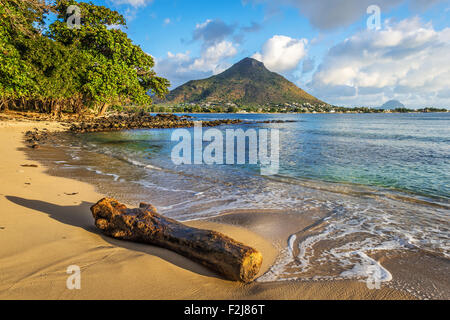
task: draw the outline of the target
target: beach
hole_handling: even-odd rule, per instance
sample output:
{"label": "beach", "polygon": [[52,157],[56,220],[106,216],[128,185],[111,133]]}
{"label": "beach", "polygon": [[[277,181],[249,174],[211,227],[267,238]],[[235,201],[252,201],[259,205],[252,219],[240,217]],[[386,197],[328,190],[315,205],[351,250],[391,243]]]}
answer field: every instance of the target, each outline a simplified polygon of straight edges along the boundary
{"label": "beach", "polygon": [[[0,126],[0,139],[8,142],[1,145],[2,159],[0,163],[0,205],[2,209],[0,217],[0,299],[194,299],[414,299],[412,294],[384,286],[377,290],[369,290],[365,282],[349,280],[333,281],[298,281],[254,282],[246,285],[224,280],[219,276],[199,265],[170,251],[152,246],[110,239],[100,234],[96,229],[89,209],[91,205],[103,197],[94,186],[76,180],[48,175],[40,162],[28,158],[25,152],[24,133],[35,128],[52,131],[64,129],[61,125],[53,122],[11,121],[1,121]],[[277,216],[270,213],[241,212],[207,220],[187,221],[192,226],[219,231],[261,251],[264,260],[260,276],[270,268],[280,253],[279,241],[288,241],[283,238],[286,231],[282,226],[291,223],[290,218]],[[66,288],[67,268],[75,264],[81,268],[81,290],[70,290]],[[300,227],[302,218],[295,218]],[[25,167],[21,165],[37,165],[38,167]]]}

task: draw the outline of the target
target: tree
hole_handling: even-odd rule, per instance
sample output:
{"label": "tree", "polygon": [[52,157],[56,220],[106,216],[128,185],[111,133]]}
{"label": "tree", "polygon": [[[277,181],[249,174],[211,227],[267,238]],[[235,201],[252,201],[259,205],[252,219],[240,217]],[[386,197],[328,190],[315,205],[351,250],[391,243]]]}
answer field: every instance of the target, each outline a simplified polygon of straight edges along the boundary
{"label": "tree", "polygon": [[[153,58],[132,42],[121,28],[126,26],[124,16],[103,6],[97,6],[90,3],[81,3],[71,0],[58,0],[55,8],[58,14],[58,20],[51,24],[49,28],[49,37],[68,46],[75,46],[86,54],[89,64],[85,81],[82,87],[82,92],[99,112],[99,114],[103,114],[109,105],[115,102],[128,103],[134,103],[140,105],[151,105],[151,99],[149,94],[164,98],[168,91],[170,84],[166,79],[157,76],[153,70],[154,64]],[[81,10],[81,29],[70,29],[65,22],[67,9],[70,5],[77,5]]]}
{"label": "tree", "polygon": [[[9,107],[25,109],[33,109],[57,114],[63,109],[78,112],[87,107],[92,107],[102,115],[110,105],[134,104],[142,106],[151,105],[153,96],[164,97],[168,93],[169,81],[157,76],[153,70],[154,64],[153,58],[132,42],[122,30],[126,25],[125,19],[117,12],[101,6],[69,0],[54,0],[52,7],[45,0],[0,0],[0,104],[0,109]],[[67,24],[67,10],[70,5],[77,5],[81,10],[81,29],[70,29]],[[57,16],[55,21],[46,27],[44,21],[50,11],[55,12]]]}
{"label": "tree", "polygon": [[0,110],[8,108],[10,103],[15,104],[17,99],[22,99],[31,93],[34,87],[31,77],[31,66],[22,60],[20,48],[23,47],[25,39],[34,39],[39,36],[39,32],[36,26],[42,26],[45,14],[48,12],[49,8],[45,1],[35,0],[0,0],[0,100]]}
{"label": "tree", "polygon": [[228,107],[226,112],[229,113],[235,113],[239,111],[237,107],[235,106],[230,106]]}

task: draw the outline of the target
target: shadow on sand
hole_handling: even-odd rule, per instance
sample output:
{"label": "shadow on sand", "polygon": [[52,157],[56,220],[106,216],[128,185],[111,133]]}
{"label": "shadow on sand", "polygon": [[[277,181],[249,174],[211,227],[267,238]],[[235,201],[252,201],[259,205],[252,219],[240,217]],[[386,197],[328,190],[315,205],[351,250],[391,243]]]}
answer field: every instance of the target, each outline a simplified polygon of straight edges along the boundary
{"label": "shadow on sand", "polygon": [[80,228],[92,233],[99,235],[107,242],[113,246],[144,253],[158,257],[174,265],[197,274],[204,276],[222,279],[223,278],[206,268],[176,253],[166,249],[146,244],[135,243],[111,238],[104,235],[95,227],[93,218],[90,211],[90,207],[94,204],[83,201],[80,205],[70,206],[62,206],[38,200],[32,200],[14,196],[5,196],[8,200],[15,204],[46,214],[51,218],[61,223]]}

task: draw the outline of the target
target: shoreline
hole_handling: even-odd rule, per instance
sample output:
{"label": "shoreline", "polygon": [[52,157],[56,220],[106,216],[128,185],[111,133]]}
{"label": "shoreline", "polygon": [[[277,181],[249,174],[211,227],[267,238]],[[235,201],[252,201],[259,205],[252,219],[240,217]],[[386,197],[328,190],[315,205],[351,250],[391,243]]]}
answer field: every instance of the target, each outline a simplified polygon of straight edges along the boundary
{"label": "shoreline", "polygon": [[[0,121],[0,137],[9,143],[1,145],[2,153],[8,156],[2,159],[0,170],[3,182],[0,187],[0,204],[4,209],[0,217],[0,238],[4,245],[0,249],[0,299],[208,299],[414,299],[413,295],[383,286],[380,290],[369,290],[364,282],[353,280],[331,281],[289,281],[264,283],[256,282],[246,285],[225,280],[199,265],[170,251],[156,247],[110,239],[100,234],[95,228],[89,209],[90,205],[104,196],[92,185],[72,179],[52,176],[46,173],[47,169],[40,162],[28,160],[23,149],[24,132],[36,128],[57,131],[65,129],[62,125],[54,122]],[[267,223],[286,222],[279,216],[260,219],[265,215],[257,215],[253,212],[243,212],[207,220],[188,221],[189,225],[219,231],[261,251],[264,258],[261,274],[269,269],[280,252],[276,242],[283,242],[283,235],[267,236]],[[81,267],[81,290],[70,290],[66,289],[67,267],[74,264]],[[36,165],[39,167],[24,167],[20,165]]]}

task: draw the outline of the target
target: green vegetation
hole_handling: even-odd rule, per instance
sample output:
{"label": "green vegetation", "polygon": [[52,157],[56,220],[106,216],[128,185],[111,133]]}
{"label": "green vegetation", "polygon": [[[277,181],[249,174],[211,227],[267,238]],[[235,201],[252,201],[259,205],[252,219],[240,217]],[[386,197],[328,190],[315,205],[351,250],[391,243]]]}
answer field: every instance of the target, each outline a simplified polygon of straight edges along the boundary
{"label": "green vegetation", "polygon": [[[57,113],[64,111],[78,113],[90,109],[102,115],[110,105],[117,109],[125,105],[150,106],[152,102],[152,96],[163,97],[168,93],[169,81],[157,76],[153,70],[154,64],[153,58],[133,43],[121,29],[127,26],[124,17],[117,12],[101,6],[69,0],[57,0],[50,3],[43,0],[0,0],[0,109],[28,110]],[[69,28],[67,22],[67,8],[71,5],[77,5],[81,10],[80,28]],[[46,19],[50,19],[53,23],[45,24]]]}
{"label": "green vegetation", "polygon": [[[122,30],[126,25],[124,17],[117,12],[102,6],[70,0],[0,0],[0,110],[35,111],[56,114],[63,112],[79,114],[89,110],[101,115],[109,108],[114,111],[199,113],[272,112],[351,112],[355,113],[376,112],[412,112],[405,108],[386,111],[361,107],[352,109],[328,105],[310,95],[281,76],[266,69],[262,63],[250,58],[246,58],[219,75],[202,80],[191,81],[169,93],[167,89],[170,85],[168,80],[157,76],[153,70],[154,64],[153,58],[132,42]],[[67,22],[72,14],[67,8],[75,4],[81,11],[80,28],[69,28]],[[446,109],[424,108],[417,112],[446,112]],[[152,100],[161,101],[167,95],[168,103],[154,105]]]}
{"label": "green vegetation", "polygon": [[432,112],[448,112],[450,111],[444,108],[437,108],[431,107],[427,107],[425,108],[418,109],[415,111],[419,112],[423,112],[425,113]]}

